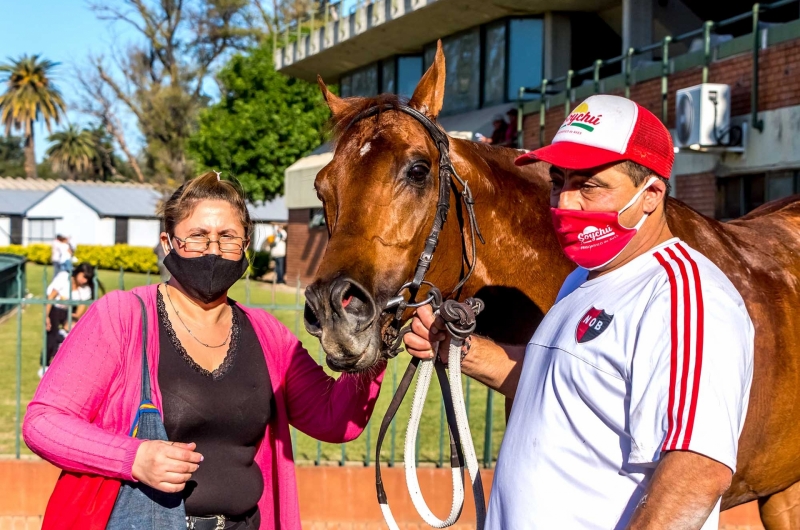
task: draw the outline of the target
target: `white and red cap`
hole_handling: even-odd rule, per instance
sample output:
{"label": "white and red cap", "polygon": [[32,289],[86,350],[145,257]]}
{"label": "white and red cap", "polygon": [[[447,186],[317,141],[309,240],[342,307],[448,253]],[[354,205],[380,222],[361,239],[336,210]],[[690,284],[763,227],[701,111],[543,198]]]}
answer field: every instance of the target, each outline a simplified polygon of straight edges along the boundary
{"label": "white and red cap", "polygon": [[514,163],[521,165],[543,161],[562,168],[575,170],[588,169],[613,163],[629,160],[648,168],[661,177],[669,179],[674,159],[674,152],[672,138],[668,130],[655,115],[632,100],[623,97],[610,95],[595,95],[588,98],[574,109],[560,127],[551,144],[518,157]]}

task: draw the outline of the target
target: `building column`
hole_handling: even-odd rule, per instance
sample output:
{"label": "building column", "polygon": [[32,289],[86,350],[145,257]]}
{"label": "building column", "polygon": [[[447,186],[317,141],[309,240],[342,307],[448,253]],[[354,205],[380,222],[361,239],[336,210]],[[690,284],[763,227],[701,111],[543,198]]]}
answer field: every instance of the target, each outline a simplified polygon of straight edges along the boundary
{"label": "building column", "polygon": [[565,75],[571,66],[571,25],[569,16],[563,13],[551,12],[546,12],[544,16],[544,78],[551,79]]}
{"label": "building column", "polygon": [[[653,28],[653,18],[654,14],[653,5],[653,0],[622,0],[622,54],[626,54],[630,47],[639,48],[650,44],[654,41]],[[634,65],[642,61],[650,60],[651,54],[649,53],[635,56],[633,62]]]}

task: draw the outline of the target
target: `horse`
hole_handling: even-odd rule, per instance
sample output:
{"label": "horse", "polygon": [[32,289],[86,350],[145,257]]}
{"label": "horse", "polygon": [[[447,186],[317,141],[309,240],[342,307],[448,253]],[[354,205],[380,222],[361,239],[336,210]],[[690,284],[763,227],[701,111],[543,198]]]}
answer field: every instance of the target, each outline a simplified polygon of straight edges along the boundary
{"label": "horse", "polygon": [[[314,280],[306,292],[305,324],[309,332],[320,339],[329,367],[341,371],[370,370],[391,351],[395,314],[383,309],[413,274],[433,222],[437,200],[439,151],[424,127],[410,115],[394,110],[405,101],[387,94],[372,98],[340,98],[329,91],[320,77],[319,85],[332,114],[335,149],[332,161],[318,173],[314,186],[323,205],[330,239]],[[666,214],[672,233],[708,257],[729,277],[744,299],[755,328],[755,363],[749,408],[739,443],[737,469],[722,500],[722,510],[758,499],[761,518],[767,530],[800,529],[800,391],[800,327],[794,324],[800,316],[800,196],[765,205],[740,219],[724,223],[705,217],[673,197],[668,200]],[[575,267],[564,255],[556,239],[549,214],[550,186],[542,163],[516,168],[517,150],[450,138],[450,157],[457,172],[475,196],[474,212],[486,243],[473,254],[468,230],[469,218],[454,183],[450,199],[450,215],[439,236],[438,245],[425,278],[439,288],[445,297],[478,297],[487,302],[476,332],[501,343],[525,345],[554,301],[562,282]],[[433,63],[423,76],[407,104],[434,121],[442,109],[445,81],[444,54],[439,46]],[[374,107],[385,109],[365,119],[353,120]],[[454,289],[469,269],[473,272],[461,290]],[[410,319],[413,310],[405,309],[400,320]]]}

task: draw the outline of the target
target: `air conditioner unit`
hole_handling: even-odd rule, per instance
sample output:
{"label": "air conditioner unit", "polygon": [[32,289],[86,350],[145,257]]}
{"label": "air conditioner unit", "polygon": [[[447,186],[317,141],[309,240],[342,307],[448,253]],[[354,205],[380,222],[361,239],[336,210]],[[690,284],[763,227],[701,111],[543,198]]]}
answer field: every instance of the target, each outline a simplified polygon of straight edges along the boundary
{"label": "air conditioner unit", "polygon": [[730,85],[705,83],[695,86],[678,90],[676,94],[676,122],[675,143],[676,147],[700,150],[707,147],[727,146],[731,144],[730,132]]}

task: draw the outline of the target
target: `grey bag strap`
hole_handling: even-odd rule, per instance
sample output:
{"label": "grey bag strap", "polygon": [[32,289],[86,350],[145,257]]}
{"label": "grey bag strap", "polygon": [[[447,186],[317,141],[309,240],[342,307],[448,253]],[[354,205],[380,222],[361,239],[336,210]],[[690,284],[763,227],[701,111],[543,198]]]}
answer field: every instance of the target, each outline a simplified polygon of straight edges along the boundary
{"label": "grey bag strap", "polygon": [[151,382],[150,378],[146,347],[148,338],[148,323],[145,305],[142,299],[139,295],[134,294],[138,300],[141,308],[142,330],[142,376],[141,397],[140,402],[151,401]]}

